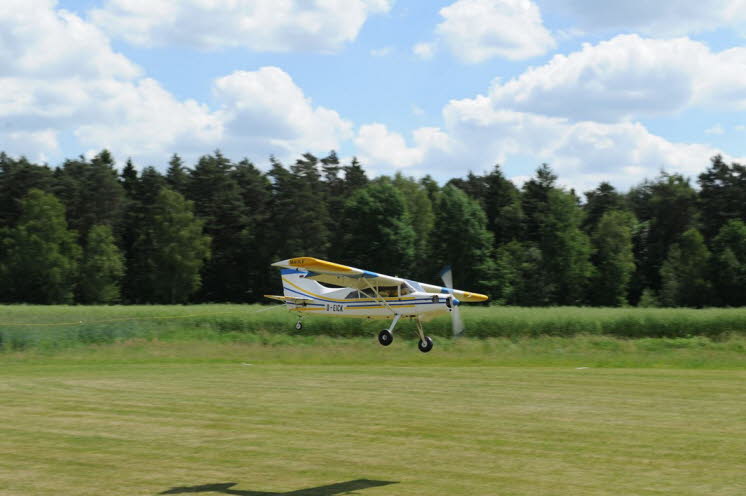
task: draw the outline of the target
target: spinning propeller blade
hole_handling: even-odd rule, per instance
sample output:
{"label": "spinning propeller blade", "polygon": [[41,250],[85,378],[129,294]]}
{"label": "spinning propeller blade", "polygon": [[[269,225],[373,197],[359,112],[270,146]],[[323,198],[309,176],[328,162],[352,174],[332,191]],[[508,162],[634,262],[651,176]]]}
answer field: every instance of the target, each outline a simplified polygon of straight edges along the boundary
{"label": "spinning propeller blade", "polygon": [[[463,321],[460,315],[459,307],[460,303],[452,293],[449,297],[451,300],[451,315],[453,336],[456,337],[462,333],[464,329]],[[452,270],[450,266],[446,266],[441,273],[441,277],[447,289],[453,290],[453,281]]]}

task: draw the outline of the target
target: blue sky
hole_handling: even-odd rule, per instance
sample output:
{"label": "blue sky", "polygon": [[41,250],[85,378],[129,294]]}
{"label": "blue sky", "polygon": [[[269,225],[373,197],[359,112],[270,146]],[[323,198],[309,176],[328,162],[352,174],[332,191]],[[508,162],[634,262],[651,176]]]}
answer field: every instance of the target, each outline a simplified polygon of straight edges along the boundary
{"label": "blue sky", "polygon": [[675,1],[658,4],[637,0],[616,4],[586,0],[457,0],[435,1],[373,0],[178,0],[145,2],[134,0],[7,0],[0,7],[0,89],[0,149],[55,165],[65,158],[109,148],[122,164],[129,156],[138,164],[164,168],[171,153],[180,153],[188,163],[218,147],[234,160],[246,156],[264,168],[271,153],[288,163],[307,151],[321,155],[334,148],[345,160],[357,155],[372,175],[399,171],[414,176],[430,174],[441,181],[498,164],[519,184],[543,161],[553,166],[564,185],[586,191],[606,179],[624,190],[663,169],[695,177],[716,152],[739,162],[746,156],[746,4],[745,0]]}

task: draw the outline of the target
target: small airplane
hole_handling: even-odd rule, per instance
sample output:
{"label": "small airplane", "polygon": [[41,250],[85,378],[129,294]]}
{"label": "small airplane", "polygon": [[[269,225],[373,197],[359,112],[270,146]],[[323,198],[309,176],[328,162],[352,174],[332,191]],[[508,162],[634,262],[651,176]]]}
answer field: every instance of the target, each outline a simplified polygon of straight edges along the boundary
{"label": "small airplane", "polygon": [[285,302],[289,310],[299,313],[296,329],[302,329],[302,317],[307,314],[374,319],[393,319],[391,325],[377,334],[380,345],[387,346],[393,342],[393,330],[401,318],[409,318],[415,320],[419,337],[418,349],[423,352],[429,352],[433,346],[433,340],[424,334],[422,323],[444,313],[451,313],[454,337],[463,332],[463,325],[458,308],[461,302],[482,302],[488,299],[486,295],[453,289],[451,268],[447,268],[440,273],[446,287],[437,286],[385,275],[310,257],[299,257],[276,262],[271,265],[280,268],[284,296],[268,295],[264,297]]}

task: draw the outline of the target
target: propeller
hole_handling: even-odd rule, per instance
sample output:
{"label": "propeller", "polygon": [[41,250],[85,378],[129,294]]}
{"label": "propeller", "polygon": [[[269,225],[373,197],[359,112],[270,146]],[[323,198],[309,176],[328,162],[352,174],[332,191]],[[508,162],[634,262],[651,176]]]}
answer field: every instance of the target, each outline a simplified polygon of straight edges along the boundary
{"label": "propeller", "polygon": [[452,328],[454,337],[458,337],[464,330],[464,325],[460,313],[459,307],[460,303],[453,293],[453,278],[451,266],[446,266],[440,274],[446,288],[450,290],[449,303],[451,308]]}

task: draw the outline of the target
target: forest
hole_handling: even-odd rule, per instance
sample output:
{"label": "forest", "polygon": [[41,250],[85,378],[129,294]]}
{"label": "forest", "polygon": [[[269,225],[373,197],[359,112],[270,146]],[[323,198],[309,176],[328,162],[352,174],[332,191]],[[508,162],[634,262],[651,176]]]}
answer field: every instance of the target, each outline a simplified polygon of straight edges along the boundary
{"label": "forest", "polygon": [[693,185],[690,178],[664,171],[623,193],[605,182],[582,194],[559,186],[552,167],[543,163],[520,188],[505,177],[499,165],[484,174],[469,173],[440,185],[429,176],[417,179],[400,175],[370,178],[356,158],[343,165],[333,151],[321,158],[306,153],[288,166],[271,157],[266,172],[247,159],[235,163],[216,150],[189,166],[174,153],[165,173],[127,161],[121,169],[106,149],[89,160],[82,156],[53,167],[0,153],[0,303],[115,304],[232,302],[241,303],[261,302],[264,294],[278,294],[281,285],[271,262],[297,256],[314,256],[383,273],[438,284],[437,272],[446,265],[453,266],[455,287],[489,294],[492,304],[531,306],[590,306],[697,307],[746,305],[746,167],[714,156]]}

